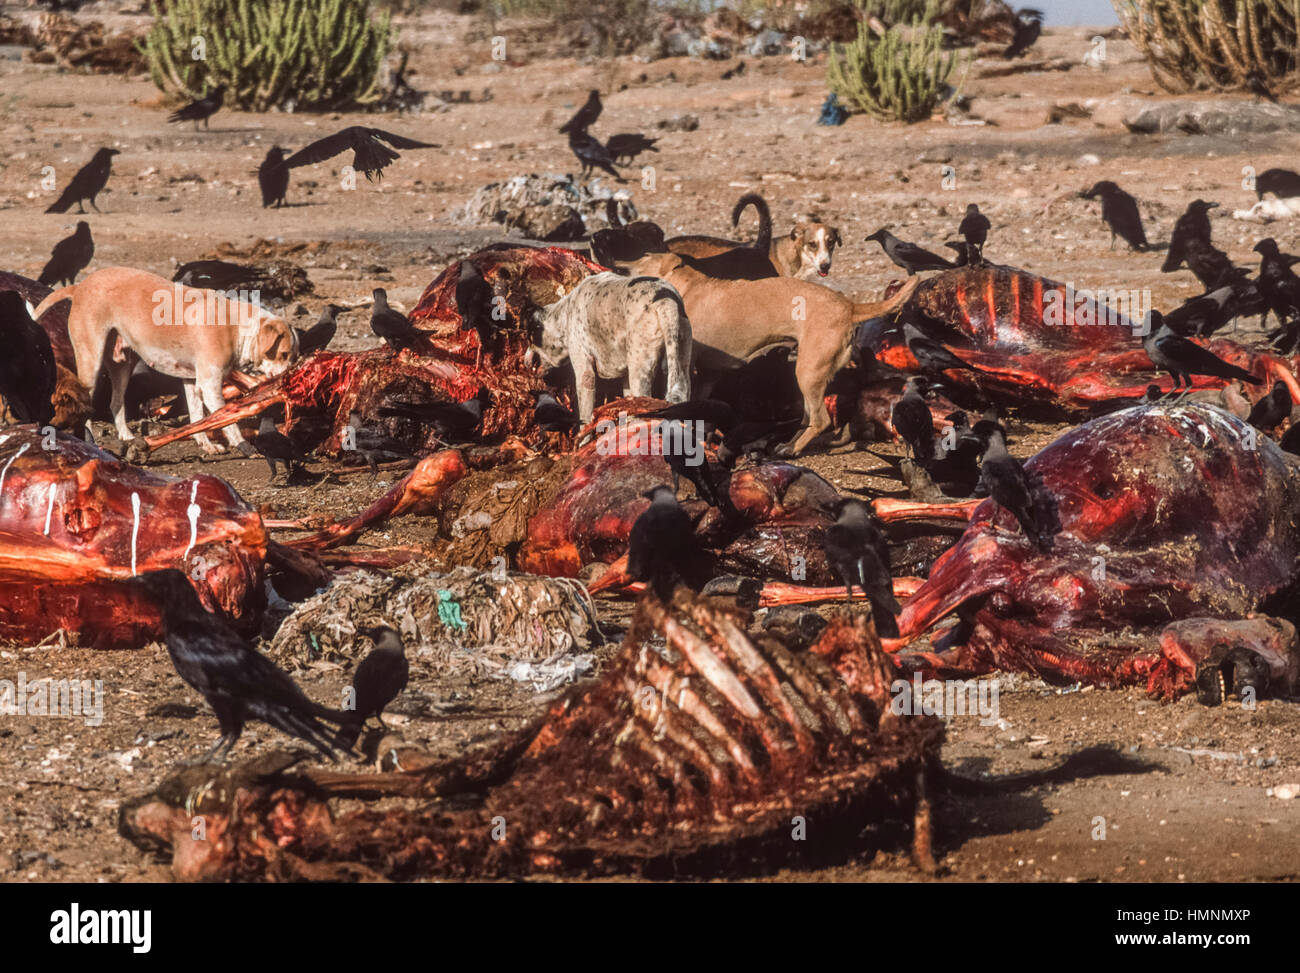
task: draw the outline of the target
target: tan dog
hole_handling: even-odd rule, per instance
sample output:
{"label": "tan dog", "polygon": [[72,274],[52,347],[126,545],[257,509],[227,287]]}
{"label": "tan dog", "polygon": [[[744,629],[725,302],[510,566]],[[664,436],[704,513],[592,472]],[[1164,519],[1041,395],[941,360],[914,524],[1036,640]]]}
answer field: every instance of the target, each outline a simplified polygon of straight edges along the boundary
{"label": "tan dog", "polygon": [[[37,309],[38,315],[61,300],[72,300],[67,326],[81,384],[93,390],[102,365],[107,365],[112,387],[111,407],[118,434],[124,442],[133,438],[125,419],[125,392],[136,356],[156,371],[182,379],[191,422],[223,406],[222,385],[227,375],[236,368],[260,370],[270,375],[281,374],[298,355],[298,334],[284,322],[256,304],[227,297],[215,291],[189,287],[140,270],[114,266],[96,271],[78,284],[53,291]],[[222,430],[232,447],[244,442],[236,424]],[[205,434],[194,436],[206,453],[220,451]]]}
{"label": "tan dog", "polygon": [[[678,254],[652,254],[633,265],[633,274],[659,276],[670,282],[682,296],[691,323],[695,364],[702,370],[735,369],[766,348],[793,341],[798,349],[795,376],[804,400],[804,427],[790,447],[796,456],[831,425],[824,399],[827,383],[849,361],[854,330],[858,322],[897,311],[914,292],[918,279],[912,277],[896,295],[882,302],[858,303],[818,283],[782,277],[753,280],[721,280],[704,275],[684,263]],[[706,390],[697,388],[697,396],[706,396]]]}
{"label": "tan dog", "polygon": [[[788,235],[774,239],[770,245],[769,258],[781,276],[805,278],[826,277],[830,272],[835,248],[842,245],[842,239],[838,229],[818,221],[796,223]],[[681,236],[667,241],[666,246],[670,252],[698,258],[707,258],[744,245],[736,242],[710,236]]]}

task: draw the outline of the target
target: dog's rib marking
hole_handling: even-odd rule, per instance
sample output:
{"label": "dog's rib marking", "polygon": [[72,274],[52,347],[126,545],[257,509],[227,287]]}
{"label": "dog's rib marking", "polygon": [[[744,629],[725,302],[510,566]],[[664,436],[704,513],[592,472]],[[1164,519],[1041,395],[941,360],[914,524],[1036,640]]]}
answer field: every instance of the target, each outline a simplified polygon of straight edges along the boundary
{"label": "dog's rib marking", "polygon": [[137,574],[137,543],[140,515],[141,502],[138,492],[132,492],[131,501],[133,513],[133,524],[131,538],[131,573],[134,578]]}
{"label": "dog's rib marking", "polygon": [[0,471],[0,494],[2,494],[4,481],[10,466],[26,451],[30,448],[31,443],[24,443],[6,463]]}
{"label": "dog's rib marking", "polygon": [[188,544],[182,556],[183,561],[195,545],[197,538],[197,526],[201,510],[196,501],[196,496],[199,483],[197,479],[192,482],[191,499],[187,509],[187,514],[190,524],[190,536]]}
{"label": "dog's rib marking", "polygon": [[52,482],[49,488],[48,495],[47,510],[44,527],[44,535],[48,536],[50,531],[52,519],[52,515],[57,488],[57,483]]}

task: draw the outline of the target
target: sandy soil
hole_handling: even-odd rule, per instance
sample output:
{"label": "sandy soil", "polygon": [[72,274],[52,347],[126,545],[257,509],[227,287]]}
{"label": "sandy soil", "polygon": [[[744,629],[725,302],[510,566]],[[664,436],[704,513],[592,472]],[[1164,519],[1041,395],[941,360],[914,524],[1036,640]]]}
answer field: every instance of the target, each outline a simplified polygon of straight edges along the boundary
{"label": "sandy soil", "polygon": [[[1245,264],[1254,240],[1271,232],[1285,249],[1297,244],[1294,226],[1234,223],[1225,212],[1254,201],[1241,187],[1242,167],[1294,166],[1291,141],[1284,137],[1137,136],[1118,122],[1128,107],[1161,96],[1129,44],[1112,38],[1107,72],[1085,68],[981,80],[977,64],[962,87],[993,126],[884,125],[856,116],[840,129],[813,125],[824,91],[822,61],[754,60],[739,80],[718,80],[727,63],[687,61],[588,63],[541,58],[541,47],[520,42],[506,67],[492,62],[480,23],[437,13],[401,23],[404,40],[417,44],[412,81],[421,90],[490,90],[492,99],[414,116],[219,113],[208,133],[166,124],[162,99],[147,79],[82,76],[0,59],[5,154],[0,159],[0,267],[34,277],[76,217],[43,214],[42,167],[54,165],[60,184],[102,144],[121,149],[100,215],[91,215],[98,267],[123,263],[164,273],[225,243],[244,250],[260,239],[315,246],[296,255],[316,286],[297,323],[309,323],[326,299],[363,303],[377,284],[407,308],[447,262],[503,237],[497,229],[453,227],[447,216],[480,185],[519,173],[572,170],[573,160],[556,128],[593,85],[608,93],[598,132],[651,131],[659,121],[687,111],[699,117],[698,131],[665,133],[655,166],[657,191],[630,186],[638,211],[670,232],[722,233],[734,198],[750,189],[766,194],[780,228],[796,214],[815,211],[842,228],[845,241],[829,283],[853,294],[877,293],[896,273],[864,235],[884,223],[906,238],[938,244],[952,235],[966,202],[976,201],[993,222],[990,256],[1082,286],[1150,289],[1159,308],[1199,291],[1190,272],[1159,274],[1160,255],[1111,251],[1097,205],[1073,197],[1097,179],[1114,178],[1140,198],[1151,239],[1164,239],[1186,203],[1199,195],[1225,204],[1213,217],[1215,242]],[[1059,691],[1020,676],[1004,680],[999,725],[954,718],[943,760],[957,779],[940,805],[941,880],[1274,880],[1300,875],[1299,803],[1269,796],[1269,787],[1300,781],[1299,710],[1292,703],[1265,701],[1254,711],[1151,702],[1141,692]],[[116,809],[214,741],[216,725],[202,699],[180,682],[160,645],[103,654],[54,644],[0,649],[0,677],[104,679],[106,720],[96,728],[72,720],[0,718],[0,875],[9,880],[167,880],[169,873],[116,835]],[[550,698],[498,680],[436,677],[417,661],[409,690],[393,708],[395,729],[407,740],[449,755],[529,718]],[[443,147],[404,155],[380,183],[342,190],[336,163],[295,171],[286,210],[262,211],[252,171],[272,144],[296,147],[347,124],[378,125]],[[270,486],[260,459],[201,460],[196,447],[177,443],[155,456],[157,468],[180,476],[199,468],[228,478],[247,499],[277,517],[360,509],[390,485],[394,474],[351,476],[314,486]],[[864,452],[813,456],[806,464],[844,490],[898,490],[879,476],[895,447],[877,443]],[[920,880],[901,854],[847,851],[840,865],[815,872],[778,872],[776,880]],[[333,698],[350,677],[337,666],[321,665],[294,674],[312,697]],[[1058,780],[1006,778],[1047,768],[1095,747],[1117,754]],[[1093,30],[1047,31],[1040,52],[1079,60]],[[372,346],[366,310],[345,315],[336,348]],[[413,520],[374,534],[374,543],[432,539],[434,528]],[[1018,425],[1016,451],[1028,456],[1062,427]],[[243,756],[284,743],[269,727],[251,726],[240,743]],[[1092,118],[1048,125],[1049,108],[1072,102],[1092,107]],[[955,189],[942,185],[944,165],[955,169]]]}

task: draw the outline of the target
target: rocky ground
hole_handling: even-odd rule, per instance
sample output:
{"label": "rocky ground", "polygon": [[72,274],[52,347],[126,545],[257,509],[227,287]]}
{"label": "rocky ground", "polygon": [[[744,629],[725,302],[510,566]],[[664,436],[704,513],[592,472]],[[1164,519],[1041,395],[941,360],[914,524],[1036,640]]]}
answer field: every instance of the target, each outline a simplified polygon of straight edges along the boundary
{"label": "rocky ground", "polygon": [[[291,310],[307,325],[327,299],[351,305],[334,346],[345,350],[373,346],[365,303],[376,285],[407,308],[446,263],[503,237],[501,228],[453,225],[449,215],[483,184],[526,172],[572,172],[574,162],[556,129],[593,86],[607,93],[597,134],[636,130],[662,134],[650,191],[635,172],[627,187],[640,214],[674,233],[723,233],[734,198],[754,189],[769,199],[779,229],[809,211],[840,227],[845,241],[829,284],[856,295],[877,294],[897,273],[863,236],[885,223],[901,236],[936,246],[952,235],[966,203],[976,201],[993,222],[990,257],[1081,286],[1148,290],[1157,308],[1199,292],[1191,273],[1160,274],[1161,255],[1112,250],[1096,204],[1075,197],[1095,180],[1115,179],[1140,199],[1151,239],[1167,239],[1175,217],[1196,197],[1221,201],[1213,216],[1215,242],[1245,264],[1256,239],[1272,233],[1285,250],[1297,245],[1294,225],[1256,226],[1229,217],[1255,198],[1242,187],[1243,168],[1294,167],[1294,135],[1131,134],[1121,121],[1138,108],[1167,99],[1124,39],[1110,38],[1106,71],[1082,66],[1094,30],[1048,30],[1035,52],[1070,69],[987,77],[1001,62],[977,61],[960,82],[986,126],[880,124],[857,115],[837,129],[813,124],[825,92],[823,59],[751,58],[739,79],[719,80],[732,61],[580,62],[548,56],[535,34],[506,30],[513,47],[507,63],[492,62],[485,26],[471,18],[434,14],[400,21],[417,89],[470,91],[471,102],[406,116],[219,113],[207,132],[166,124],[164,100],[146,78],[89,76],[1,56],[0,268],[34,277],[76,216],[44,215],[43,167],[54,166],[60,184],[102,144],[121,149],[99,214],[90,215],[98,267],[125,263],[169,276],[177,263],[207,255],[247,253],[258,240],[306,268],[316,291]],[[1136,690],[1062,692],[1014,675],[1001,680],[1000,722],[954,718],[943,758],[955,780],[939,811],[942,880],[1286,880],[1300,873],[1300,803],[1283,798],[1300,779],[1299,708],[1284,700],[1206,709],[1190,699],[1162,706]],[[101,654],[54,643],[0,649],[0,677],[103,679],[105,721],[0,717],[0,875],[12,881],[165,881],[169,873],[116,835],[116,809],[214,741],[216,725],[202,699],[180,682],[160,645]],[[417,659],[409,693],[394,706],[393,727],[404,739],[450,755],[536,714],[549,698],[519,684],[468,672],[439,675]],[[342,188],[339,160],[295,171],[285,210],[262,210],[253,170],[273,143],[293,148],[349,124],[375,125],[441,146],[407,153],[376,183]],[[158,469],[181,476],[199,469],[225,477],[251,502],[278,517],[360,509],[390,485],[394,474],[345,476],[307,487],[270,485],[260,459],[203,459],[194,447],[176,443],[155,456]],[[806,463],[844,491],[899,489],[881,477],[897,448],[885,442]],[[776,880],[918,880],[902,855],[846,852],[843,864],[815,872],[777,872]],[[989,781],[1039,770],[1093,747],[1119,751],[1123,762],[1053,780]],[[323,664],[294,673],[309,695],[332,699],[349,680],[346,670]],[[1063,427],[1013,420],[1016,452],[1031,455]],[[410,521],[373,534],[374,543],[432,538],[432,528]],[[269,728],[253,726],[239,745],[246,755],[284,742]],[[699,119],[694,131],[656,131],[660,123],[687,113]],[[1070,105],[1080,109],[1050,125],[1052,109]]]}

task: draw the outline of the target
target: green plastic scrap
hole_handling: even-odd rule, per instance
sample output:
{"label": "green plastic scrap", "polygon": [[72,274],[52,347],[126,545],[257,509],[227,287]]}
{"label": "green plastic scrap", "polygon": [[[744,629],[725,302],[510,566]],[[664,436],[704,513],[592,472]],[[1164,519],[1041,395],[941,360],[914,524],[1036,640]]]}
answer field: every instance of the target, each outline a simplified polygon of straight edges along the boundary
{"label": "green plastic scrap", "polygon": [[461,614],[461,606],[455,600],[450,590],[438,590],[436,594],[438,601],[438,610],[439,620],[444,626],[464,632],[468,627]]}

